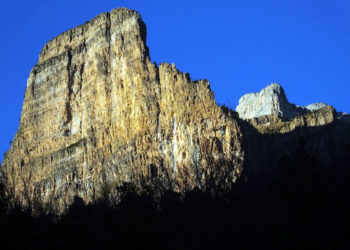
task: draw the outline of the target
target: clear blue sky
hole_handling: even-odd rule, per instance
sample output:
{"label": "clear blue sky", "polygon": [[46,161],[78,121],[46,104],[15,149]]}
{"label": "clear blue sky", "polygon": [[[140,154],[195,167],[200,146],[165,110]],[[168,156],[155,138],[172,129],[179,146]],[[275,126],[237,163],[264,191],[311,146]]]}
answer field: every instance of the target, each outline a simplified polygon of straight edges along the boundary
{"label": "clear blue sky", "polygon": [[313,102],[325,102],[332,105],[339,111],[350,112],[350,0],[264,0],[256,1],[242,0],[238,1],[190,0],[155,1],[149,0],[98,0],[58,0],[12,1],[8,0],[1,3],[0,26],[1,33],[0,46],[1,50],[0,65],[1,80],[0,85],[0,106],[2,113],[2,121],[0,125],[0,161],[4,152],[8,150],[10,141],[18,128],[27,77],[32,67],[36,64],[40,50],[47,41],[66,30],[81,24],[102,12],[123,6],[140,11],[148,29],[147,41],[153,62],[174,62],[180,70],[190,73],[193,79],[205,78],[209,80],[217,102],[224,103],[233,108],[237,105],[240,97],[245,93],[258,91],[272,82],[279,82],[284,88],[290,101],[299,105],[306,105]]}

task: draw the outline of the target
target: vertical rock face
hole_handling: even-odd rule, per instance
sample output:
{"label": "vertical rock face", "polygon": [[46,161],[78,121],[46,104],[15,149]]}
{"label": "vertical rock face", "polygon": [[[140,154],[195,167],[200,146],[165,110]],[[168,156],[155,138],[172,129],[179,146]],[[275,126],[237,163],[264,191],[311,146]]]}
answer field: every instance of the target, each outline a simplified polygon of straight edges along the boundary
{"label": "vertical rock face", "polygon": [[98,198],[105,187],[114,187],[124,182],[130,182],[140,185],[158,180],[165,186],[179,191],[205,185],[207,175],[212,171],[211,167],[215,161],[229,162],[232,167],[223,182],[232,182],[241,174],[244,153],[241,148],[240,140],[241,136],[240,128],[235,118],[222,112],[215,102],[207,80],[193,82],[188,75],[177,70],[174,65],[162,64],[158,67],[150,62],[149,52],[146,46],[146,28],[138,12],[121,8],[100,15],[85,24],[65,32],[48,42],[41,51],[38,63],[32,70],[28,79],[27,86],[19,129],[2,164],[2,175],[6,180],[7,189],[26,204],[35,198],[45,203],[53,200],[60,211],[70,202],[72,197],[78,195],[88,202]]}

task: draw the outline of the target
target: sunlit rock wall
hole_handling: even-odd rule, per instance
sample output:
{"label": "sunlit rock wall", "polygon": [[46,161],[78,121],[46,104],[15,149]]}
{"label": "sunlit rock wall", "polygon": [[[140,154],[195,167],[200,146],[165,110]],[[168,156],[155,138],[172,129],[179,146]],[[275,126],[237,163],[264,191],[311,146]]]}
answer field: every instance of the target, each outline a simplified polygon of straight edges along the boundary
{"label": "sunlit rock wall", "polygon": [[99,199],[106,188],[114,188],[124,182],[130,182],[140,186],[147,184],[151,185],[156,181],[166,188],[182,191],[196,187],[201,188],[206,185],[206,177],[213,171],[214,161],[227,162],[231,167],[228,174],[223,177],[223,182],[234,182],[242,170],[244,153],[240,144],[241,132],[236,120],[232,115],[224,114],[214,101],[214,96],[206,80],[192,81],[188,75],[177,70],[175,66],[164,63],[158,66],[151,63],[146,41],[146,28],[138,12],[121,8],[100,15],[85,24],[65,32],[48,42],[41,51],[38,63],[32,70],[28,80],[19,129],[2,164],[2,173],[9,191],[25,204],[38,200],[44,203],[54,203],[58,210],[63,210],[76,194],[88,202]]}

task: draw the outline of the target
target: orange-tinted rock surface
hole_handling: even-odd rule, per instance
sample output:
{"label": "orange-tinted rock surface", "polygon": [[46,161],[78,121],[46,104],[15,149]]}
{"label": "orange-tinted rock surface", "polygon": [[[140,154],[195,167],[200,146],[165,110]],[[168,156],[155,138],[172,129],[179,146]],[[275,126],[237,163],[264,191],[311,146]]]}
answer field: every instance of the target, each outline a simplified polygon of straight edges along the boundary
{"label": "orange-tinted rock surface", "polygon": [[71,201],[72,196],[78,195],[88,202],[98,199],[104,187],[114,187],[124,182],[130,182],[140,185],[157,179],[165,186],[179,191],[205,185],[208,168],[208,157],[203,157],[204,153],[210,153],[210,159],[229,161],[233,167],[227,181],[232,183],[240,174],[244,155],[240,143],[240,129],[235,119],[223,113],[220,107],[216,105],[213,94],[206,79],[193,82],[188,75],[177,70],[175,66],[164,63],[158,66],[150,62],[149,52],[146,46],[146,27],[138,13],[124,8],[101,14],[85,24],[65,32],[48,42],[41,51],[38,63],[32,70],[28,80],[19,129],[2,164],[2,170],[7,179],[7,184],[20,199],[31,198],[35,196],[44,202],[54,200],[62,208]]}

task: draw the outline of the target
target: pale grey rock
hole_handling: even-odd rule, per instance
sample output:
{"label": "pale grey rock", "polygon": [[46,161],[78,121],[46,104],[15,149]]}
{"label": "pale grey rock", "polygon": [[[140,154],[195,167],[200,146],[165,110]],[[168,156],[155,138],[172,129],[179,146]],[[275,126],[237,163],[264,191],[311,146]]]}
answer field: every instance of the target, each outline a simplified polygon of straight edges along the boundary
{"label": "pale grey rock", "polygon": [[313,111],[318,110],[324,107],[328,106],[330,106],[325,103],[313,103],[305,107],[307,110]]}
{"label": "pale grey rock", "polygon": [[297,116],[306,112],[305,108],[299,107],[295,105],[288,102],[287,98],[283,89],[281,85],[277,83],[272,83],[258,93],[250,93],[245,95],[239,100],[239,104],[236,109],[238,113],[240,118],[245,119],[250,119],[266,115],[274,114],[284,119],[290,120]]}

